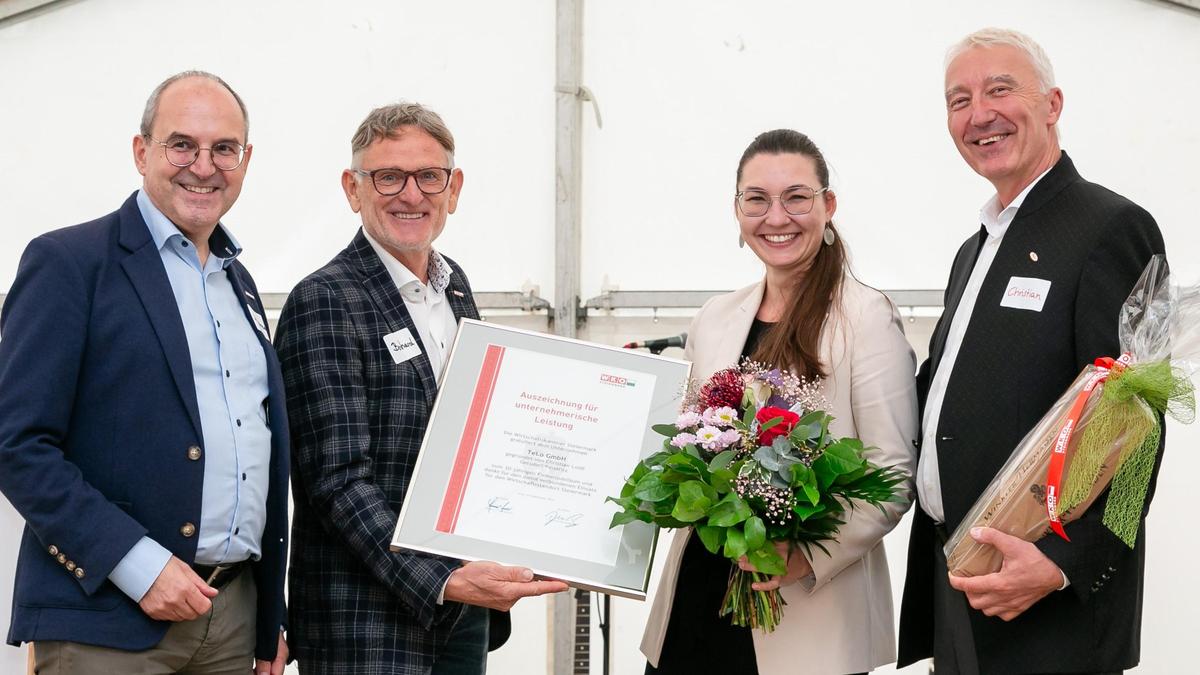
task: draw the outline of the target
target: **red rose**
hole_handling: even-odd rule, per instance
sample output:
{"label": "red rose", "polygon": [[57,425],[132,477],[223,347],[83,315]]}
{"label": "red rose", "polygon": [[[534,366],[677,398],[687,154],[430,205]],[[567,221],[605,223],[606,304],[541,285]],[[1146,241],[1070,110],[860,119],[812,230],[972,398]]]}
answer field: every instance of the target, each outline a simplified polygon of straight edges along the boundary
{"label": "red rose", "polygon": [[800,418],[798,414],[789,410],[776,407],[763,407],[756,414],[757,421],[762,425],[775,418],[784,418],[780,422],[769,428],[759,432],[758,441],[761,446],[770,446],[774,439],[780,436],[785,436],[790,433]]}

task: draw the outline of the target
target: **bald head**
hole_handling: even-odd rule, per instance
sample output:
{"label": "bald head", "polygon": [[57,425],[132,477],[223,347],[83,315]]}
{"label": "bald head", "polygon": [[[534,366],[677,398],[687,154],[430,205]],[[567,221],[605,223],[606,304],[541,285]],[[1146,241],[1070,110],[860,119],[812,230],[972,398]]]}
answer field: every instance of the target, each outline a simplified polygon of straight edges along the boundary
{"label": "bald head", "polygon": [[159,84],[152,92],[145,105],[140,127],[140,133],[145,136],[151,134],[156,120],[164,93],[175,84],[185,81],[200,79],[215,84],[227,92],[240,111],[243,122],[242,144],[248,144],[248,112],[242,98],[223,79],[216,75],[205,71],[195,70],[189,70],[172,75]]}

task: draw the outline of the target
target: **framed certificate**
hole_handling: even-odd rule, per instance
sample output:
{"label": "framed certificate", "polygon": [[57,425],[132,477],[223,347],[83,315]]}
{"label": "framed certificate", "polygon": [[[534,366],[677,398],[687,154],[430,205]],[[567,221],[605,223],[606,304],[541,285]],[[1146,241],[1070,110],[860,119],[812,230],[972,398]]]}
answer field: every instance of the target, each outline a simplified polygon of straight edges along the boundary
{"label": "framed certificate", "polygon": [[691,365],[683,361],[465,319],[460,324],[391,546],[467,560],[487,560],[528,567],[541,576],[563,580],[573,586],[644,600],[658,529],[640,521],[608,529],[617,507],[605,498],[617,494],[638,460],[660,450],[662,439],[650,426],[676,420]]}

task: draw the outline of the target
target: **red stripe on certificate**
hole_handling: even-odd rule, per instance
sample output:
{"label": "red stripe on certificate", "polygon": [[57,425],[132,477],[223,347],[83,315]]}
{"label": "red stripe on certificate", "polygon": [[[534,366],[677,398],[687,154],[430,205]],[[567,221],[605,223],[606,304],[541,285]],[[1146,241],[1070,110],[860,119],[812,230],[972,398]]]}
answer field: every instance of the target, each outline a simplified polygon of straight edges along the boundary
{"label": "red stripe on certificate", "polygon": [[486,351],[454,462],[435,530],[446,533],[453,533],[456,526],[469,479],[497,380],[505,348],[497,345],[489,345]]}

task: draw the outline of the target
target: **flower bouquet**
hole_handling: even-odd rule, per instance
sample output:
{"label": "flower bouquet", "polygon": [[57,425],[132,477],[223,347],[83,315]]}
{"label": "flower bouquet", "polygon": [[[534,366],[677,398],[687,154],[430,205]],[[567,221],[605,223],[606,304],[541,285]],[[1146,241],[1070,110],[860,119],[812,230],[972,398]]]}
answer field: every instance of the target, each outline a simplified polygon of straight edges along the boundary
{"label": "flower bouquet", "polygon": [[975,576],[999,571],[1004,557],[992,547],[975,542],[968,534],[972,527],[987,526],[1032,542],[1052,532],[1070,541],[1062,525],[1077,519],[1108,489],[1102,523],[1127,545],[1134,547],[1161,437],[1163,413],[1187,423],[1195,417],[1194,387],[1189,379],[1200,348],[1200,288],[1172,289],[1167,282],[1167,268],[1164,256],[1154,256],[1121,309],[1119,320],[1120,358],[1098,358],[1094,365],[1088,365],[1036,426],[1028,433],[950,537],[944,548],[950,572],[958,576]]}
{"label": "flower bouquet", "polygon": [[824,549],[822,542],[835,539],[847,508],[853,508],[855,500],[881,508],[884,502],[903,500],[896,487],[908,478],[899,470],[874,466],[864,458],[865,444],[854,438],[832,439],[828,429],[832,418],[819,391],[819,384],[746,360],[740,367],[718,371],[697,390],[689,391],[676,424],[654,425],[653,430],[664,436],[663,450],[639,462],[617,496],[608,498],[622,508],[612,519],[611,528],[637,520],[668,528],[693,527],[706,549],[736,561],[745,555],[759,571],[746,573],[734,564],[720,614],[735,624],[772,632],[782,618],[784,602],[778,590],[754,591],[751,583],[786,573],[786,560],[777,552],[775,541]]}

